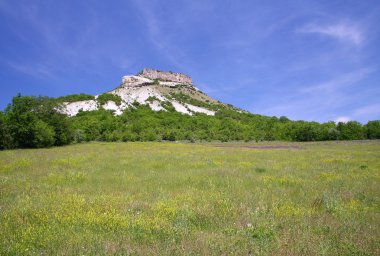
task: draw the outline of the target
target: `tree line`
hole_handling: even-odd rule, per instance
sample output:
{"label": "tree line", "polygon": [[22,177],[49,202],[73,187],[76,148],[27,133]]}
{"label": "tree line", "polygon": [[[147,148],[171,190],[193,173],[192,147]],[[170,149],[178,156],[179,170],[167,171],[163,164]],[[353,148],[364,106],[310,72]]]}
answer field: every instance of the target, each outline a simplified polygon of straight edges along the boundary
{"label": "tree line", "polygon": [[148,106],[135,103],[133,108],[126,109],[122,115],[114,116],[112,112],[102,109],[89,112],[81,112],[72,118],[57,112],[61,100],[45,97],[21,96],[17,95],[4,111],[0,111],[0,149],[29,148],[39,148],[64,145],[86,141],[173,141],[184,140],[193,142],[200,141],[271,141],[275,140],[286,141],[314,141],[380,139],[380,120],[370,121],[364,125],[358,122],[354,121],[336,123],[331,121],[324,123],[300,121],[292,121],[285,117],[271,117],[248,113],[241,113],[226,107],[220,107],[215,116],[208,116],[204,114],[185,115],[177,112],[168,106],[168,111],[152,111]]}

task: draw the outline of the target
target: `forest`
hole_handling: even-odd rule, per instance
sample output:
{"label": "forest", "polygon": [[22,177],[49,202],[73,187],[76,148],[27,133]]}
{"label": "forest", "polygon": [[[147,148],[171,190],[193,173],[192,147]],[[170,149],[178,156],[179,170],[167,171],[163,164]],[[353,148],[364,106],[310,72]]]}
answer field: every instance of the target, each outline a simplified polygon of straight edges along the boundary
{"label": "forest", "polygon": [[[218,141],[224,142],[233,141],[306,141],[351,140],[380,139],[380,120],[370,121],[364,125],[356,121],[342,122],[336,123],[332,121],[324,123],[301,121],[293,121],[284,116],[277,118],[237,111],[226,107],[220,107],[215,116],[208,116],[204,114],[186,115],[177,112],[169,106],[167,111],[153,111],[146,105],[142,105],[136,102],[120,116],[114,116],[112,112],[102,109],[90,112],[81,112],[72,118],[58,112],[59,104],[68,98],[57,98],[26,96],[17,95],[4,111],[0,111],[0,149],[31,148],[40,148],[92,141],[187,141],[191,142]],[[66,96],[70,99],[89,98],[85,94],[77,96]]]}

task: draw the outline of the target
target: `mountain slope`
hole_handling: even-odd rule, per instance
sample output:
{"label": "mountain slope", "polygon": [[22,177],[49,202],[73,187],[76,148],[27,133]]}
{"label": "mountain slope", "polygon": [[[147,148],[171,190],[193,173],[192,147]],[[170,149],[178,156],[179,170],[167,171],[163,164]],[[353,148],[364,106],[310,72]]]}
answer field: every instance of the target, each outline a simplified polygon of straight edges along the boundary
{"label": "mountain slope", "polygon": [[145,69],[136,75],[124,76],[122,79],[122,84],[117,88],[104,94],[96,95],[91,99],[69,102],[62,102],[60,112],[74,117],[80,111],[90,111],[97,110],[101,108],[113,111],[115,115],[121,115],[125,109],[133,107],[137,104],[148,105],[153,111],[167,111],[173,109],[178,112],[189,115],[196,113],[203,113],[207,115],[213,116],[220,107],[225,107],[234,108],[214,99],[206,95],[193,85],[190,77],[182,74],[170,72],[165,72],[149,69]]}
{"label": "mountain slope", "polygon": [[298,141],[347,140],[380,139],[380,121],[371,121],[364,125],[354,121],[343,123],[328,122],[323,124],[315,122],[293,121],[283,116],[279,118],[250,113],[222,103],[207,96],[193,85],[191,78],[182,74],[145,69],[136,76],[123,76],[122,84],[116,89],[96,96],[83,94],[71,95],[55,98],[16,95],[5,111],[0,111],[0,149],[25,148],[57,146],[68,144],[72,142],[93,141],[227,141],[251,141],[274,140]]}

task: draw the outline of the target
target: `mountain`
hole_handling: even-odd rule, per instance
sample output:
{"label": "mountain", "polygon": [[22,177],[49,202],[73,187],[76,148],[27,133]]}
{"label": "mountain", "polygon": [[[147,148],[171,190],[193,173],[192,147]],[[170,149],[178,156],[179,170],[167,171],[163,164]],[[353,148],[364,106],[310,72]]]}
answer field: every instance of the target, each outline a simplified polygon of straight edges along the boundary
{"label": "mountain", "polygon": [[[238,109],[214,99],[208,96],[197,88],[193,83],[191,77],[183,74],[171,72],[165,72],[152,69],[144,69],[136,75],[123,76],[121,85],[114,90],[94,96],[84,95],[83,100],[78,100],[62,97],[62,101],[60,112],[71,116],[75,116],[81,111],[92,111],[100,109],[111,110],[116,115],[121,115],[125,109],[133,107],[137,104],[146,105],[155,111],[167,111],[174,110],[183,114],[192,115],[196,113],[203,113],[210,116],[214,116],[216,112],[220,107]],[[69,99],[69,101],[64,100]]]}
{"label": "mountain", "polygon": [[58,146],[85,141],[189,141],[267,141],[271,140],[294,141],[349,140],[380,139],[380,121],[370,121],[365,125],[352,121],[345,123],[339,123],[331,122],[323,123],[299,121],[293,121],[283,116],[279,118],[250,113],[213,99],[202,92],[194,85],[191,78],[183,74],[171,72],[164,72],[151,69],[145,69],[136,75],[124,76],[120,85],[114,90],[97,95],[79,94],[53,98],[41,96],[24,96],[18,95],[13,98],[11,103],[4,111],[0,111],[0,149],[31,148]]}

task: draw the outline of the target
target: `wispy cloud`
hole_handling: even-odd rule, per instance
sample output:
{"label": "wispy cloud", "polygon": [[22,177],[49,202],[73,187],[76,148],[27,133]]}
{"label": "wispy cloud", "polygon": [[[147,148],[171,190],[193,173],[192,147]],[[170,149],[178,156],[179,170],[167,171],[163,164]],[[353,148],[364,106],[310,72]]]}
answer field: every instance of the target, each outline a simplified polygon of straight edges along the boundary
{"label": "wispy cloud", "polygon": [[[329,117],[333,120],[337,120],[339,117],[333,116],[335,111],[340,108],[355,100],[356,95],[351,95],[349,88],[356,86],[356,83],[362,80],[376,70],[373,68],[365,68],[345,73],[329,80],[327,80],[321,83],[315,84],[296,91],[290,91],[282,93],[280,97],[276,97],[271,100],[271,107],[269,108],[259,107],[253,111],[270,115],[289,115],[290,118],[296,119],[319,120],[322,113],[331,113]],[[264,103],[267,107],[267,102]]]}
{"label": "wispy cloud", "polygon": [[136,1],[133,1],[134,5],[141,16],[146,26],[147,33],[148,37],[152,43],[163,56],[165,58],[173,64],[177,68],[188,70],[189,68],[184,66],[185,53],[170,41],[170,30],[164,31],[163,25],[158,17],[154,13],[152,2],[146,2],[134,0]]}
{"label": "wispy cloud", "polygon": [[352,120],[372,120],[377,119],[375,120],[380,120],[380,105],[379,103],[376,103],[372,104],[368,104],[355,109],[351,112],[350,117],[348,116],[341,116],[337,117],[334,121],[337,123],[339,122],[343,122],[345,123]]}
{"label": "wispy cloud", "polygon": [[355,117],[362,117],[373,116],[377,116],[378,119],[380,119],[380,104],[376,103],[378,104],[373,104],[358,108],[353,113]]}
{"label": "wispy cloud", "polygon": [[21,63],[9,63],[8,65],[17,71],[28,75],[33,77],[40,78],[44,78],[55,79],[55,74],[56,70],[51,66],[49,66],[43,63],[32,63],[34,64],[28,63],[23,64]]}
{"label": "wispy cloud", "polygon": [[297,30],[298,33],[309,33],[318,34],[340,40],[340,41],[347,42],[351,44],[359,46],[364,42],[364,34],[362,30],[358,25],[350,23],[344,21],[334,24],[322,25],[320,24],[310,23]]}
{"label": "wispy cloud", "polygon": [[315,85],[309,86],[301,90],[302,93],[313,93],[326,92],[333,92],[341,88],[341,87],[345,87],[355,83],[361,80],[367,75],[373,72],[377,69],[371,67],[367,67],[343,74],[337,77],[332,79]]}

